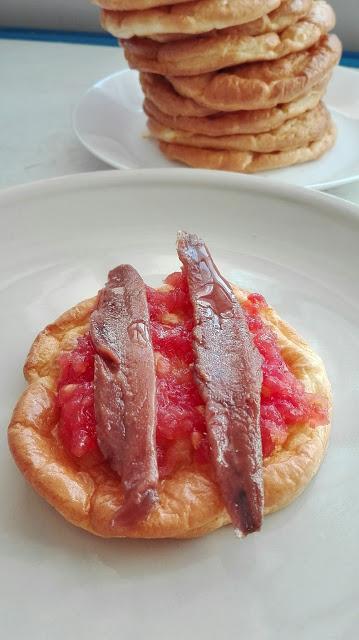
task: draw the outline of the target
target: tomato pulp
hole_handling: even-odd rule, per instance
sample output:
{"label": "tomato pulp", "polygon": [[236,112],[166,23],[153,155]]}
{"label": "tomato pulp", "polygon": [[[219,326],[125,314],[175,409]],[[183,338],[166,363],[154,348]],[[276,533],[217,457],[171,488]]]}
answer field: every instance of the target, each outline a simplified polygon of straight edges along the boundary
{"label": "tomato pulp", "polygon": [[[155,353],[157,384],[156,400],[157,404],[157,450],[161,476],[169,475],[180,459],[193,460],[199,463],[208,463],[209,457],[203,402],[194,380],[193,369],[194,355],[192,345],[193,313],[186,280],[180,271],[167,276],[164,287],[159,290],[147,287],[147,297],[150,316],[151,337]],[[327,403],[321,398],[306,392],[304,386],[289,369],[282,356],[275,333],[261,317],[261,313],[267,306],[265,299],[259,294],[252,293],[243,304],[249,329],[262,359],[261,430],[263,457],[271,456],[276,447],[284,443],[291,426],[304,423],[314,426],[328,422]],[[89,333],[78,339],[75,350],[61,354],[59,361],[60,373],[58,385],[58,401],[60,408],[59,434],[64,446],[68,452],[79,458],[97,449],[93,380],[95,351]]]}

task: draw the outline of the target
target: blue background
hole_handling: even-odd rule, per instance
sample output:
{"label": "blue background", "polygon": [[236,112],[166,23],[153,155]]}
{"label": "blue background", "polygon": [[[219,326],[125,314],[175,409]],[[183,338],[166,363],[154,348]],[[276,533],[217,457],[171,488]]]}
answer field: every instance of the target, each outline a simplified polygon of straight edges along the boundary
{"label": "blue background", "polygon": [[[37,30],[9,28],[0,29],[0,39],[13,39],[52,42],[56,42],[91,45],[104,46],[118,46],[117,40],[111,36],[105,33],[79,32],[54,31],[48,30]],[[359,52],[344,51],[340,64],[350,67],[359,68]]]}

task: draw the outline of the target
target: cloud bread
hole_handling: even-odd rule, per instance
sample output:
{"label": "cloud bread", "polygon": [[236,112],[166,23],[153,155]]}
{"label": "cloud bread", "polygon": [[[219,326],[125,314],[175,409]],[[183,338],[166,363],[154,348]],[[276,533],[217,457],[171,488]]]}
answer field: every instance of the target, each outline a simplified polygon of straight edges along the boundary
{"label": "cloud bread", "polygon": [[218,72],[214,72],[195,76],[171,76],[167,77],[177,92],[184,97],[190,98],[203,107],[220,111],[233,111],[271,108],[277,105],[289,102],[309,92],[311,88],[327,75],[340,59],[342,48],[339,40],[336,35],[323,36],[317,44],[304,51],[293,53],[278,60],[250,63]]}
{"label": "cloud bread", "polygon": [[288,120],[278,128],[268,132],[256,134],[239,134],[213,137],[185,132],[178,129],[171,129],[159,124],[152,116],[148,120],[148,128],[152,136],[158,140],[176,144],[208,149],[243,151],[250,151],[258,153],[269,153],[294,149],[308,145],[312,142],[320,139],[327,132],[330,122],[330,115],[322,102],[314,108],[295,118]]}
{"label": "cloud bread", "polygon": [[281,0],[227,0],[223,3],[216,0],[194,0],[190,2],[144,11],[114,11],[102,10],[101,15],[101,21],[103,28],[118,38],[130,38],[134,36],[150,36],[154,34],[184,33],[195,34],[245,23],[252,21],[276,9],[280,4]]}
{"label": "cloud bread", "polygon": [[[78,304],[41,332],[33,344],[25,365],[24,371],[28,386],[15,408],[8,431],[9,444],[17,465],[33,488],[70,522],[95,534],[106,537],[167,538],[198,537],[230,522],[224,507],[210,468],[197,466],[193,463],[178,469],[171,477],[160,481],[159,490],[160,502],[147,519],[131,529],[111,529],[109,524],[122,502],[121,484],[118,477],[106,463],[93,460],[76,460],[65,453],[56,437],[57,411],[55,399],[58,372],[57,361],[59,354],[74,347],[77,338],[88,330],[90,316],[96,302],[94,298]],[[301,493],[318,470],[326,449],[331,424],[312,428],[304,424],[291,429],[286,442],[264,461],[265,514],[275,511],[285,506]],[[322,361],[304,341],[270,307],[262,311],[262,317],[275,331],[285,361],[295,376],[303,382],[307,391],[317,393],[331,401],[330,387]],[[242,301],[247,296],[240,289],[234,289],[238,298]]]}
{"label": "cloud bread", "polygon": [[[307,15],[311,8],[314,0],[284,0],[277,9],[255,20],[235,27],[238,34],[250,36],[255,36],[270,32],[278,32],[282,31]],[[161,42],[168,42],[183,39],[187,39],[192,37],[192,35],[186,34],[152,34],[151,39]],[[229,27],[221,30],[221,33],[228,32],[229,34],[234,27]],[[212,35],[217,32],[214,30],[208,33]]]}
{"label": "cloud bread", "polygon": [[237,32],[235,28],[224,34],[218,32],[210,36],[195,37],[188,40],[162,44],[149,39],[134,38],[122,41],[125,56],[130,67],[144,71],[166,75],[183,75],[190,76],[213,71],[238,64],[259,60],[275,60],[296,51],[301,51],[310,47],[317,43],[321,36],[331,30],[335,24],[335,15],[333,9],[323,0],[314,3],[313,8],[308,16],[278,34],[272,32],[256,36],[244,36]]}
{"label": "cloud bread", "polygon": [[160,149],[169,159],[181,162],[191,167],[239,172],[244,173],[253,173],[261,171],[266,171],[303,163],[318,159],[334,145],[336,136],[335,124],[331,124],[323,136],[318,140],[314,141],[303,147],[270,153],[260,153],[248,151],[218,150],[187,146],[173,143],[159,142]]}
{"label": "cloud bread", "polygon": [[210,115],[216,113],[216,110],[201,106],[189,98],[185,98],[176,92],[170,82],[164,77],[160,75],[147,73],[140,73],[140,81],[143,92],[161,111],[171,116],[201,117]]}
{"label": "cloud bread", "polygon": [[250,134],[270,131],[280,126],[289,119],[297,117],[318,105],[325,92],[329,77],[317,85],[306,95],[292,102],[268,109],[227,113],[221,112],[199,117],[169,115],[160,110],[150,99],[145,99],[143,107],[146,114],[164,126],[173,129],[177,129],[194,134],[214,137],[219,136],[229,136],[239,134]]}

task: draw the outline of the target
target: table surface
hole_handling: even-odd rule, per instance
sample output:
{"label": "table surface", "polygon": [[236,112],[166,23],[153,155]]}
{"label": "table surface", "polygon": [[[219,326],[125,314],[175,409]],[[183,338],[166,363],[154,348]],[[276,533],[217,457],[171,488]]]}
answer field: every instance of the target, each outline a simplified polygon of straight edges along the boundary
{"label": "table surface", "polygon": [[[85,91],[97,81],[127,66],[121,50],[114,47],[64,43],[11,40],[0,40],[0,81],[2,88],[0,107],[2,127],[2,139],[0,147],[0,188],[47,178],[82,172],[106,170],[109,166],[92,156],[77,139],[72,128],[72,113],[78,101]],[[359,182],[330,190],[331,193],[359,204]]]}

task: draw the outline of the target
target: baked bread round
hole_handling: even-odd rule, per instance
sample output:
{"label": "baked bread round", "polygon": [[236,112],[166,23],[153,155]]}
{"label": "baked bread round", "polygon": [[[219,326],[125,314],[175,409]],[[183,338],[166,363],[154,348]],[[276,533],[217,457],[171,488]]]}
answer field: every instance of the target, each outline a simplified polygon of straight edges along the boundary
{"label": "baked bread round", "polygon": [[[278,32],[282,31],[299,20],[305,17],[309,12],[312,6],[314,0],[284,0],[277,9],[255,20],[235,27],[240,34],[251,36],[255,36],[271,32]],[[184,40],[193,36],[190,34],[151,34],[151,39],[161,42],[169,42],[181,39]],[[234,27],[229,27],[226,29],[222,29],[221,33],[230,32]],[[215,34],[215,30],[207,33]]]}
{"label": "baked bread round", "polygon": [[201,118],[201,117],[217,113],[215,109],[206,108],[196,103],[190,98],[186,98],[177,93],[169,81],[164,77],[160,75],[148,73],[140,73],[139,78],[144,95],[148,98],[163,112],[171,116],[181,116]]}
{"label": "baked bread round", "polygon": [[239,134],[215,137],[186,132],[179,129],[168,128],[159,123],[152,117],[148,118],[147,126],[151,134],[155,139],[176,144],[208,149],[243,151],[250,151],[258,153],[269,153],[294,149],[306,146],[325,135],[330,125],[330,115],[323,103],[319,103],[316,107],[295,118],[288,120],[279,127],[269,132],[253,134]]}
{"label": "baked bread round", "polygon": [[130,38],[134,36],[149,36],[156,34],[182,33],[196,34],[249,22],[254,20],[276,9],[280,4],[282,0],[227,0],[223,3],[216,0],[193,0],[181,4],[143,11],[114,11],[102,10],[101,15],[101,21],[103,28],[118,38]]}
{"label": "baked bread round", "polygon": [[336,138],[336,129],[332,122],[321,139],[312,142],[305,146],[287,150],[270,153],[260,153],[248,151],[219,150],[207,148],[201,148],[159,141],[159,146],[162,152],[171,160],[179,161],[191,167],[247,173],[252,173],[281,168],[316,160],[334,146]]}
{"label": "baked bread round", "polygon": [[249,111],[241,111],[229,113],[217,113],[203,117],[179,116],[168,115],[160,109],[149,99],[145,98],[143,108],[146,115],[152,118],[165,127],[172,129],[176,129],[193,134],[214,137],[244,134],[257,134],[273,130],[281,126],[290,119],[296,118],[306,112],[317,107],[326,90],[329,77],[314,87],[308,94],[292,102],[269,109]]}
{"label": "baked bread round", "polygon": [[[192,464],[179,469],[170,477],[159,481],[159,503],[151,512],[148,518],[132,529],[111,529],[110,522],[121,505],[121,484],[119,478],[106,463],[88,459],[75,459],[66,453],[55,434],[58,417],[55,399],[58,373],[58,357],[61,352],[74,348],[77,338],[88,330],[90,315],[96,303],[96,297],[76,305],[44,329],[35,340],[25,363],[24,372],[28,387],[20,398],[14,411],[8,431],[10,449],[19,468],[33,488],[70,522],[97,535],[106,537],[163,538],[181,538],[198,537],[230,522],[209,467]],[[285,443],[264,461],[265,513],[270,513],[284,507],[303,491],[317,471],[324,455],[330,431],[330,423],[313,428],[304,424],[291,429]],[[270,307],[262,310],[262,317],[276,333],[283,358],[295,376],[303,382],[307,391],[319,394],[331,402],[330,387],[322,361],[298,334],[280,318]],[[246,297],[245,293],[235,287],[236,294],[242,302]]]}
{"label": "baked bread round", "polygon": [[203,107],[217,111],[233,111],[271,108],[277,105],[292,101],[309,92],[311,88],[323,79],[339,61],[342,50],[341,44],[337,36],[333,35],[323,36],[317,44],[304,51],[293,53],[277,60],[250,63],[218,72],[214,72],[195,76],[171,76],[167,77],[176,91],[185,98],[190,98]]}
{"label": "baked bread round", "polygon": [[323,0],[317,0],[307,16],[279,33],[270,32],[259,35],[243,35],[241,28],[233,28],[224,32],[220,31],[210,35],[196,36],[187,40],[165,43],[159,43],[147,38],[136,38],[121,41],[127,61],[130,67],[143,71],[165,75],[182,76],[193,76],[249,62],[265,60],[275,60],[289,54],[307,49],[317,43],[321,37],[333,28],[335,24],[335,15],[333,9]]}
{"label": "baked bread round", "polygon": [[[160,75],[147,73],[140,73],[140,82],[145,98],[145,106],[155,110],[158,115],[157,120],[168,126],[172,126],[174,122],[181,122],[181,129],[210,135],[209,130],[216,130],[216,122],[222,123],[223,118],[223,129],[221,123],[218,127],[218,134],[213,133],[213,135],[229,135],[236,130],[228,131],[226,123],[242,122],[245,128],[248,120],[248,128],[242,132],[246,133],[259,132],[263,130],[269,130],[278,126],[285,120],[300,114],[309,108],[314,108],[313,95],[317,97],[316,105],[324,93],[331,76],[331,71],[307,92],[288,103],[279,104],[274,107],[265,109],[242,110],[229,112],[219,111],[201,106],[191,99],[180,95],[166,78]],[[165,123],[161,118],[169,116]],[[296,107],[297,103],[304,106]],[[197,129],[203,125],[204,129]],[[257,130],[257,121],[260,126]]]}

